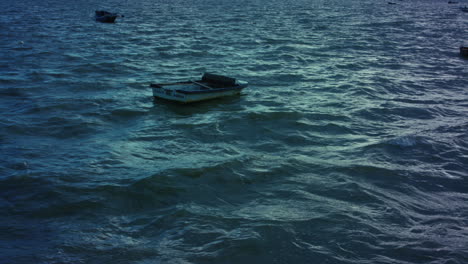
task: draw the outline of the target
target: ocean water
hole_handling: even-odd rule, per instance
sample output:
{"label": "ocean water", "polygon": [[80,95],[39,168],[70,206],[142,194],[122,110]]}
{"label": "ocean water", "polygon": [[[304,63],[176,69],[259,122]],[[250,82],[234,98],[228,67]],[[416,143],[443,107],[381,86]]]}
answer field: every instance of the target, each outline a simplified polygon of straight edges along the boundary
{"label": "ocean water", "polygon": [[[195,0],[23,1],[1,0],[0,11],[0,264],[117,263],[147,264],[152,263],[403,263],[468,263],[468,60],[459,56],[458,47],[468,40],[468,15],[457,8],[467,2],[451,5],[444,0],[403,0],[394,5],[374,0]],[[153,100],[149,83],[178,81],[200,77],[205,71],[223,74],[248,81],[250,86],[237,96],[190,105],[181,105]],[[96,23],[93,18],[96,8],[122,13],[115,24]]]}

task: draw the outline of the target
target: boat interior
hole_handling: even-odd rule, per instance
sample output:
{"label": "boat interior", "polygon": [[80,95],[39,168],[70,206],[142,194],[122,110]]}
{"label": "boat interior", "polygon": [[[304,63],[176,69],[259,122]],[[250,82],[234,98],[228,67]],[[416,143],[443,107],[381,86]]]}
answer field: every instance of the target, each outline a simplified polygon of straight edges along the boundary
{"label": "boat interior", "polygon": [[176,90],[180,89],[187,90],[201,90],[223,88],[236,86],[236,79],[220,75],[205,73],[200,80],[174,83],[170,83],[152,84],[149,86],[156,88],[163,88],[163,87]]}

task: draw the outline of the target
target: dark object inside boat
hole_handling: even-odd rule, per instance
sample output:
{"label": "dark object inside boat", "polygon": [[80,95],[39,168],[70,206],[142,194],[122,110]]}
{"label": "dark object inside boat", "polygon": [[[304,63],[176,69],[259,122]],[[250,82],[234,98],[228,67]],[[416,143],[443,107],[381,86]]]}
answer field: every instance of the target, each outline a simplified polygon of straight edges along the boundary
{"label": "dark object inside boat", "polygon": [[202,77],[201,81],[209,84],[213,84],[216,87],[228,87],[235,86],[236,84],[236,79],[230,77],[219,75],[209,73],[205,73]]}
{"label": "dark object inside boat", "polygon": [[[198,85],[202,89],[219,89],[229,87],[235,87],[240,85],[237,83],[235,78],[228,77],[226,76],[208,73],[204,73],[204,74],[200,80],[183,82],[173,83],[176,84],[194,84]],[[171,85],[169,84],[152,84],[149,86],[157,88],[161,88],[165,85]]]}
{"label": "dark object inside boat", "polygon": [[461,46],[460,49],[460,55],[466,57],[468,57],[468,46]]}
{"label": "dark object inside boat", "polygon": [[95,17],[96,21],[102,22],[105,23],[114,23],[117,17],[119,17],[120,16],[116,13],[112,13],[105,11],[99,10],[101,11],[95,11]]}

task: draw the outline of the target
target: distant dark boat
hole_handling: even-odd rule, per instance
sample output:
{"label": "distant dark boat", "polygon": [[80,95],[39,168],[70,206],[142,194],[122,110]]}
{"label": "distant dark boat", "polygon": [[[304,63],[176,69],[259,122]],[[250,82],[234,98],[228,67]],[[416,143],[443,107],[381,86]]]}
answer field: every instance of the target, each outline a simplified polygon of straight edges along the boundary
{"label": "distant dark boat", "polygon": [[96,21],[97,21],[105,23],[114,23],[116,19],[119,15],[115,13],[111,13],[106,11],[95,11],[95,17]]}
{"label": "distant dark boat", "polygon": [[456,1],[448,1],[448,4],[458,4],[458,2]]}
{"label": "distant dark boat", "polygon": [[468,47],[466,46],[461,46],[460,49],[460,55],[466,57],[468,57]]}
{"label": "distant dark boat", "polygon": [[394,2],[388,2],[388,4],[395,5],[397,4]]}
{"label": "distant dark boat", "polygon": [[468,12],[468,7],[466,6],[462,7],[460,7],[460,10],[464,12]]}
{"label": "distant dark boat", "polygon": [[150,84],[154,97],[181,103],[189,103],[227,96],[239,94],[243,89],[247,87],[248,83],[240,80],[225,76],[205,73],[200,80],[192,81],[187,81],[172,83],[164,83]]}

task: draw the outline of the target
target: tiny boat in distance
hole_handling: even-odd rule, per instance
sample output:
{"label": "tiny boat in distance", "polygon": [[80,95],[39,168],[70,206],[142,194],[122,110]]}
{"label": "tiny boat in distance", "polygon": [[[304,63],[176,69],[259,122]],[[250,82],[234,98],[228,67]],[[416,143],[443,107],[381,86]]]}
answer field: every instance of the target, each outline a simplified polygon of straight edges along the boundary
{"label": "tiny boat in distance", "polygon": [[241,91],[248,86],[248,83],[234,78],[209,73],[205,73],[200,80],[171,83],[166,83],[150,84],[154,97],[182,103],[188,103],[195,102],[233,95],[240,94]]}
{"label": "tiny boat in distance", "polygon": [[468,57],[468,46],[460,46],[460,55],[466,57]]}
{"label": "tiny boat in distance", "polygon": [[111,13],[106,11],[95,11],[95,17],[96,21],[106,23],[114,23],[116,18],[119,16],[119,15],[115,13]]}

